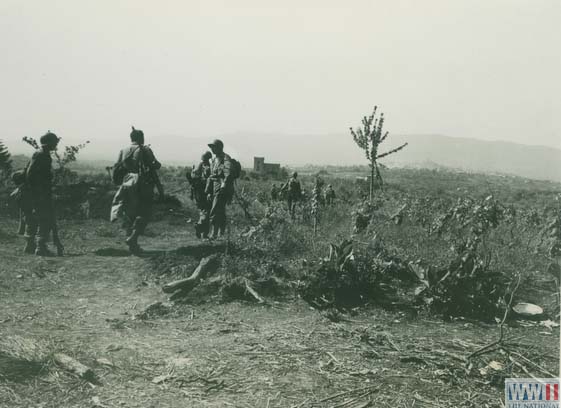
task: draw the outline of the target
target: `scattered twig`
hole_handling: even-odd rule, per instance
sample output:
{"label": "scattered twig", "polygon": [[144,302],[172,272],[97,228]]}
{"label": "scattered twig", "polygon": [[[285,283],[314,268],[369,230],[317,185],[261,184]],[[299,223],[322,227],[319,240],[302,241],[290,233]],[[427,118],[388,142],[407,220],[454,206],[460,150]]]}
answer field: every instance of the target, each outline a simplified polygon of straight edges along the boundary
{"label": "scattered twig", "polygon": [[542,372],[553,378],[557,377],[557,375],[553,374],[537,364],[527,358],[521,354],[518,353],[511,350],[509,350],[510,353],[515,355],[522,359],[526,362],[530,364],[541,371]]}
{"label": "scattered twig", "polygon": [[432,401],[427,400],[420,396],[419,394],[415,393],[414,398],[418,401],[428,405],[440,408],[444,408],[444,406],[436,403]]}
{"label": "scattered twig", "polygon": [[266,302],[265,301],[255,290],[251,285],[250,281],[248,279],[244,279],[245,288],[247,293],[248,293],[257,300],[257,302],[262,304]]}
{"label": "scattered twig", "polygon": [[487,345],[482,347],[469,355],[466,360],[469,360],[475,357],[486,353],[498,346],[502,348],[504,336],[504,326],[514,298],[514,295],[518,288],[520,284],[522,275],[518,274],[518,279],[515,287],[511,293],[509,301],[505,309],[504,315],[499,327],[500,332],[499,339]]}
{"label": "scattered twig", "polygon": [[509,356],[509,360],[515,365],[523,370],[525,373],[526,374],[532,378],[537,380],[537,378],[532,374],[529,371],[525,366],[517,361],[511,356]]}

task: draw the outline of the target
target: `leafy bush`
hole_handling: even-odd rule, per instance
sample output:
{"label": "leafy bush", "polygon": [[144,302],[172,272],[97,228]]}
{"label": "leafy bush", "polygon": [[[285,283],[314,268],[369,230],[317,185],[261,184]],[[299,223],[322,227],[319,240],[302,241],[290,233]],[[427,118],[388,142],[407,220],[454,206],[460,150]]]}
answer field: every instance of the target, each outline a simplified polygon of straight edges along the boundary
{"label": "leafy bush", "polygon": [[7,148],[0,139],[0,181],[7,179],[12,170],[12,163],[11,156]]}

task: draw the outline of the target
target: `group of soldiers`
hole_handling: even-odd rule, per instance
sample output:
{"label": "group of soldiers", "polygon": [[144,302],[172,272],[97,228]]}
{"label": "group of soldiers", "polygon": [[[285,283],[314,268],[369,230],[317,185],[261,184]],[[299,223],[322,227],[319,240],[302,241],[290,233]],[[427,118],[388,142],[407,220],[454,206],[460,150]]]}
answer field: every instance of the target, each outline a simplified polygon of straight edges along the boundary
{"label": "group of soldiers", "polygon": [[[112,203],[111,220],[122,219],[127,236],[125,241],[131,253],[136,254],[142,251],[138,241],[143,234],[152,216],[155,189],[159,192],[160,199],[164,199],[164,189],[156,172],[162,167],[150,147],[146,145],[143,131],[133,127],[130,136],[130,145],[120,150],[117,161],[113,167],[113,181],[120,186]],[[17,187],[13,194],[20,208],[20,232],[26,237],[25,253],[46,256],[54,255],[47,246],[51,233],[58,253],[61,257],[64,248],[59,238],[52,192],[53,176],[51,153],[56,150],[60,139],[50,131],[40,138],[40,147],[34,154],[24,170],[13,174],[12,178]],[[198,238],[205,239],[216,239],[225,235],[227,226],[226,206],[233,200],[235,179],[240,176],[241,167],[237,161],[224,152],[224,143],[217,139],[207,145],[211,149],[202,154],[200,162],[186,176],[191,185],[191,193],[199,212],[199,219],[195,226],[195,231]],[[291,218],[295,219],[297,203],[304,200],[304,193],[297,175],[295,171],[287,182],[278,187],[274,184],[270,195],[273,200],[286,200]],[[324,202],[330,206],[335,200],[335,192],[330,184],[323,192]]]}
{"label": "group of soldiers", "polygon": [[[151,149],[145,145],[143,132],[133,128],[131,135],[131,145],[120,152],[115,168],[122,163],[126,168],[126,175],[115,197],[113,204],[116,209],[112,219],[116,219],[120,215],[124,215],[124,224],[127,229],[127,237],[126,242],[131,253],[142,252],[138,242],[138,237],[142,235],[151,216],[155,187],[163,197],[163,189],[156,172],[162,166],[156,159]],[[234,183],[239,174],[239,163],[224,152],[224,143],[217,139],[207,145],[211,151],[206,151],[201,157],[201,162],[186,176],[192,187],[192,196],[196,203],[199,210],[199,219],[195,227],[197,237],[205,239],[216,239],[224,236],[226,229],[226,206],[231,201],[234,194]],[[130,180],[134,180],[132,185],[128,185]],[[129,190],[128,194],[122,193]]]}
{"label": "group of soldiers", "polygon": [[224,152],[224,143],[217,139],[208,145],[211,150],[203,153],[200,161],[187,176],[191,186],[192,197],[196,204],[199,211],[199,219],[195,226],[196,237],[204,239],[214,239],[223,236],[226,231],[226,206],[232,199],[234,195],[234,182],[237,177],[234,160]]}
{"label": "group of soldiers", "polygon": [[[164,198],[164,190],[157,173],[161,166],[150,147],[146,145],[143,131],[133,127],[130,136],[130,145],[120,150],[117,161],[113,167],[113,180],[116,181],[116,173],[124,173],[118,179],[119,188],[114,198],[111,213],[111,221],[121,219],[127,232],[126,243],[130,252],[136,254],[142,251],[137,240],[144,232],[152,215],[154,199],[154,190],[158,191],[160,198]],[[53,174],[51,152],[56,150],[60,139],[57,135],[49,131],[39,139],[40,147],[34,154],[24,170],[13,174],[12,178],[17,188],[12,194],[20,208],[20,232],[26,237],[25,253],[41,256],[53,256],[47,245],[51,235],[59,256],[63,255],[63,247],[58,235],[53,196]],[[239,163],[224,152],[224,143],[219,140],[215,140],[207,146],[212,150],[204,153],[199,164],[187,175],[194,187],[194,197],[200,212],[200,217],[196,227],[197,237],[215,239],[224,235],[226,228],[226,206],[231,200],[234,193],[234,181],[239,175]]]}
{"label": "group of soldiers", "polygon": [[[291,218],[294,219],[296,215],[296,209],[298,202],[305,201],[305,194],[298,179],[298,173],[294,172],[287,182],[284,183],[279,187],[274,183],[271,189],[271,201],[286,201]],[[333,187],[329,183],[323,191],[322,199],[325,204],[332,205],[335,201],[336,196]]]}

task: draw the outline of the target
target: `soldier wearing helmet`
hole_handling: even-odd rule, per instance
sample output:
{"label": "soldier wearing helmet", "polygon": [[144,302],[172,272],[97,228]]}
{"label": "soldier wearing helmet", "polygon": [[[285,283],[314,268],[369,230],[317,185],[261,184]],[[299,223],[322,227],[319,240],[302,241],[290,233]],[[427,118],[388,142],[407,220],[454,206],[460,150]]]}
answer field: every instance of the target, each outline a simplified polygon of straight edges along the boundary
{"label": "soldier wearing helmet", "polygon": [[231,157],[224,152],[224,143],[220,140],[216,139],[212,143],[208,144],[214,156],[211,163],[210,175],[206,190],[209,200],[212,203],[209,215],[209,219],[211,228],[211,239],[218,238],[224,234],[226,226],[226,205],[231,199],[234,193],[234,176],[232,172],[232,164]]}
{"label": "soldier wearing helmet", "polygon": [[297,202],[301,200],[302,196],[302,191],[300,182],[298,179],[298,173],[294,172],[289,180],[283,185],[282,189],[286,196],[287,200],[288,208],[291,218],[293,219],[295,218],[295,214]]}
{"label": "soldier wearing helmet", "polygon": [[143,130],[135,129],[133,125],[130,135],[131,145],[121,150],[119,154],[117,163],[123,163],[128,173],[124,180],[122,188],[126,188],[133,197],[129,200],[124,200],[130,205],[126,205],[124,210],[125,218],[125,225],[127,232],[126,242],[131,253],[136,254],[142,251],[138,243],[138,238],[143,234],[148,223],[152,215],[154,196],[154,187],[158,188],[160,199],[163,199],[163,189],[156,172],[161,166],[150,147],[145,145],[145,139]]}
{"label": "soldier wearing helmet", "polygon": [[[26,228],[25,234],[27,242],[24,251],[26,253],[34,253],[40,256],[49,256],[54,255],[46,248],[50,233],[56,231],[56,222],[54,212],[54,206],[52,194],[53,177],[51,152],[56,150],[60,139],[52,132],[48,131],[45,135],[41,136],[40,141],[41,147],[33,155],[26,169],[25,174],[26,185],[28,189],[29,199],[32,210],[25,218]],[[54,239],[61,256],[62,253],[61,246],[58,238],[58,234],[54,233]]]}

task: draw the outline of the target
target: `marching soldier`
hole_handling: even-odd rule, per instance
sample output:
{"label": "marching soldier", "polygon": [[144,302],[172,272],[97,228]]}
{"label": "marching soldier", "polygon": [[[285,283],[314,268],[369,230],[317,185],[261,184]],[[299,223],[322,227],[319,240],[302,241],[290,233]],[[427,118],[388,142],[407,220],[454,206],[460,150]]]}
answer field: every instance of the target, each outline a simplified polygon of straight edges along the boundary
{"label": "marching soldier", "polygon": [[278,184],[273,184],[270,192],[271,198],[272,201],[276,201],[279,199],[279,195],[280,191],[278,186],[276,185]]}
{"label": "marching soldier", "polygon": [[325,201],[327,205],[331,205],[334,203],[336,196],[331,184],[330,183],[327,187],[325,193],[324,191],[324,195]]}
{"label": "marching soldier", "polygon": [[25,236],[27,240],[24,252],[41,256],[53,256],[47,247],[50,233],[53,232],[53,240],[59,255],[62,255],[62,246],[58,237],[52,192],[52,183],[53,177],[51,152],[56,150],[60,139],[53,133],[49,131],[39,139],[41,148],[33,154],[32,158],[25,171],[25,184],[22,188],[25,195],[21,204],[25,219]]}
{"label": "marching soldier", "polygon": [[207,185],[211,172],[211,165],[210,160],[213,154],[209,151],[207,151],[201,156],[201,160],[197,167],[194,167],[190,174],[190,181],[192,190],[192,199],[194,199],[198,209],[199,209],[199,220],[195,226],[196,236],[199,238],[207,238],[209,231],[209,214],[211,207],[211,203],[206,195]]}
{"label": "marching soldier", "polygon": [[218,238],[224,234],[226,227],[226,204],[231,201],[234,193],[234,175],[232,171],[232,160],[230,156],[223,151],[224,146],[221,140],[216,139],[212,143],[208,144],[214,156],[211,163],[210,175],[206,190],[211,206],[210,213],[211,239]]}
{"label": "marching soldier", "polygon": [[[126,216],[127,237],[126,242],[131,253],[138,253],[142,251],[138,243],[139,236],[143,234],[152,214],[154,195],[154,188],[158,187],[160,199],[163,199],[163,190],[156,172],[161,166],[151,149],[144,144],[145,140],[143,131],[133,128],[130,135],[131,145],[121,150],[114,168],[124,165],[127,175],[124,179],[121,189],[127,184],[128,199],[124,200],[124,212]],[[116,198],[120,195],[118,191]]]}
{"label": "marching soldier", "polygon": [[289,180],[282,187],[286,192],[288,208],[291,218],[293,219],[295,218],[295,214],[297,202],[301,199],[302,193],[301,185],[298,179],[298,173],[294,172]]}

